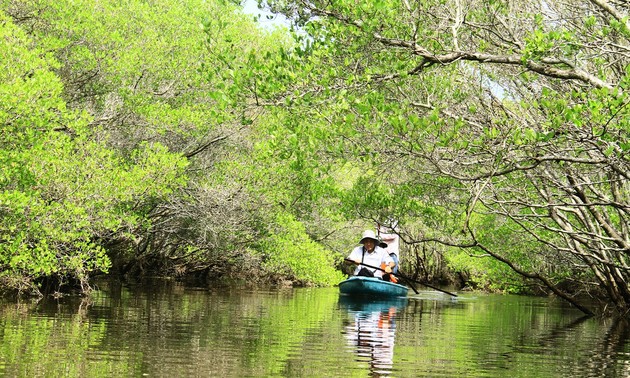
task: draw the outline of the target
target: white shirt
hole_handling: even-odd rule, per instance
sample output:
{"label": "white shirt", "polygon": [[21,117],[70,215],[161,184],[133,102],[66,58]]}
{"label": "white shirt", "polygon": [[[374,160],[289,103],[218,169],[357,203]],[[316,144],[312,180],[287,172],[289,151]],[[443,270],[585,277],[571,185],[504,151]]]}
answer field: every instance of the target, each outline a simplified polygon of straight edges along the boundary
{"label": "white shirt", "polygon": [[[366,264],[375,267],[381,267],[382,261],[388,265],[394,261],[384,249],[380,247],[376,246],[373,252],[369,254],[366,250],[363,254],[364,247],[362,245],[353,249],[347,259],[362,261]],[[384,272],[380,270],[372,268],[366,267],[369,270],[374,272],[375,277],[381,278]],[[362,265],[358,265],[354,272],[355,276],[361,269]]]}

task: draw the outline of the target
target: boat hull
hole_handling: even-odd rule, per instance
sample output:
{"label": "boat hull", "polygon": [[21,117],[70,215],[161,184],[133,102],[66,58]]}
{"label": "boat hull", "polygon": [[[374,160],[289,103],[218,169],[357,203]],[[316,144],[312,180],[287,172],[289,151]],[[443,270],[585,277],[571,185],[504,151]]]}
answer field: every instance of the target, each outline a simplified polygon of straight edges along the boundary
{"label": "boat hull", "polygon": [[356,276],[352,276],[339,284],[340,293],[352,296],[361,297],[378,297],[383,298],[406,297],[409,289],[405,286],[387,281],[382,280],[374,277]]}

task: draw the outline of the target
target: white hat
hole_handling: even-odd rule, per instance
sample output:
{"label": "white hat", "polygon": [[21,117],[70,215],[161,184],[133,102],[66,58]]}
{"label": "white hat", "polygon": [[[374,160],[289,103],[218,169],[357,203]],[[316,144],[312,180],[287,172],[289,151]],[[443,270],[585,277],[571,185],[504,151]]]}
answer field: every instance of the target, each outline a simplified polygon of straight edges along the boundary
{"label": "white hat", "polygon": [[362,238],[359,243],[362,244],[364,243],[365,239],[370,239],[374,240],[377,245],[379,244],[379,241],[375,234],[375,232],[371,230],[367,230],[363,232]]}
{"label": "white hat", "polygon": [[378,238],[378,246],[382,248],[387,248],[388,246],[388,244],[382,240],[384,239],[379,235]]}

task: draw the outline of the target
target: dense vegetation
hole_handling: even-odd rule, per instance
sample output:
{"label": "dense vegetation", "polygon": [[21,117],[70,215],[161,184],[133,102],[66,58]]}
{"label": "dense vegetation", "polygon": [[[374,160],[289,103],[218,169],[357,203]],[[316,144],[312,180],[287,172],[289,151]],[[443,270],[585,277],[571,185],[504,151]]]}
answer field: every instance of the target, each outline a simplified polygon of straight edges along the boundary
{"label": "dense vegetation", "polygon": [[[64,284],[79,285],[83,291],[89,290],[90,275],[112,270],[134,276],[140,274],[181,275],[191,272],[238,276],[262,269],[261,275],[281,272],[288,279],[329,285],[339,279],[330,251],[312,245],[299,221],[261,194],[267,184],[256,164],[253,149],[257,137],[251,127],[254,114],[251,95],[242,91],[239,81],[248,79],[229,67],[243,67],[258,55],[273,54],[291,41],[285,35],[262,33],[250,17],[243,16],[235,5],[199,1],[177,2],[94,2],[86,1],[3,1],[1,15],[0,164],[3,168],[0,179],[0,280],[4,288],[37,293],[48,286],[61,291]],[[318,264],[306,267],[301,258],[289,256],[303,251]],[[273,254],[281,246],[283,256]]]}
{"label": "dense vegetation", "polygon": [[68,282],[89,290],[89,276],[102,272],[247,278],[268,276],[305,284],[335,284],[342,276],[335,266],[364,228],[397,220],[404,243],[404,267],[427,280],[443,280],[496,291],[555,293],[589,314],[595,309],[586,304],[596,297],[623,313],[630,309],[629,265],[630,240],[629,139],[630,29],[627,3],[586,0],[572,2],[430,1],[272,1],[260,3],[290,17],[296,29],[264,31],[235,4],[221,1],[142,1],[121,5],[113,1],[0,0],[0,128],[0,214],[0,280],[3,288],[37,292],[52,282],[59,291]]}
{"label": "dense vegetation", "polygon": [[[422,1],[277,1],[263,2],[286,15],[309,33],[314,52],[306,58],[296,50],[294,67],[313,65],[283,96],[284,109],[300,127],[300,141],[318,146],[308,160],[363,163],[366,171],[344,203],[353,205],[363,215],[382,220],[384,215],[399,219],[405,226],[402,237],[421,254],[433,250],[444,255],[451,267],[476,284],[521,292],[529,289],[555,293],[589,314],[591,310],[582,299],[600,298],[625,313],[630,307],[628,254],[630,250],[629,203],[629,141],[630,27],[627,2],[590,0],[578,1]],[[291,144],[281,143],[286,150],[295,150]]]}

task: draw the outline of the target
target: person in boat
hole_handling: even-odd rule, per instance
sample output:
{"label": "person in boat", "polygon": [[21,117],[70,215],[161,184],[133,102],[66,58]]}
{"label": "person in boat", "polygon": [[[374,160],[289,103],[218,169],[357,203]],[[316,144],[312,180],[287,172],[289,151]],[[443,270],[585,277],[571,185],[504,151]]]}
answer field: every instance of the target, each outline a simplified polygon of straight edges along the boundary
{"label": "person in boat", "polygon": [[[352,261],[357,264],[354,275],[368,276],[380,278],[384,280],[391,281],[390,273],[392,273],[392,269],[395,265],[394,261],[384,249],[378,246],[379,241],[374,231],[366,230],[363,234],[360,242],[361,245],[353,249],[347,259]],[[381,264],[384,264],[384,272],[373,267],[381,267]],[[369,265],[370,267],[361,264]]]}
{"label": "person in boat", "polygon": [[377,231],[380,242],[379,246],[385,249],[395,262],[396,266],[392,269],[395,275],[397,273],[400,265],[399,244],[398,225],[396,221],[389,219],[389,226],[384,225],[379,223],[377,225]]}
{"label": "person in boat", "polygon": [[382,248],[383,249],[387,252],[394,262],[394,267],[392,267],[392,271],[393,275],[398,273],[399,265],[399,260],[397,254],[392,252],[389,252],[388,247],[388,245],[379,234],[378,238],[379,242],[378,247]]}

